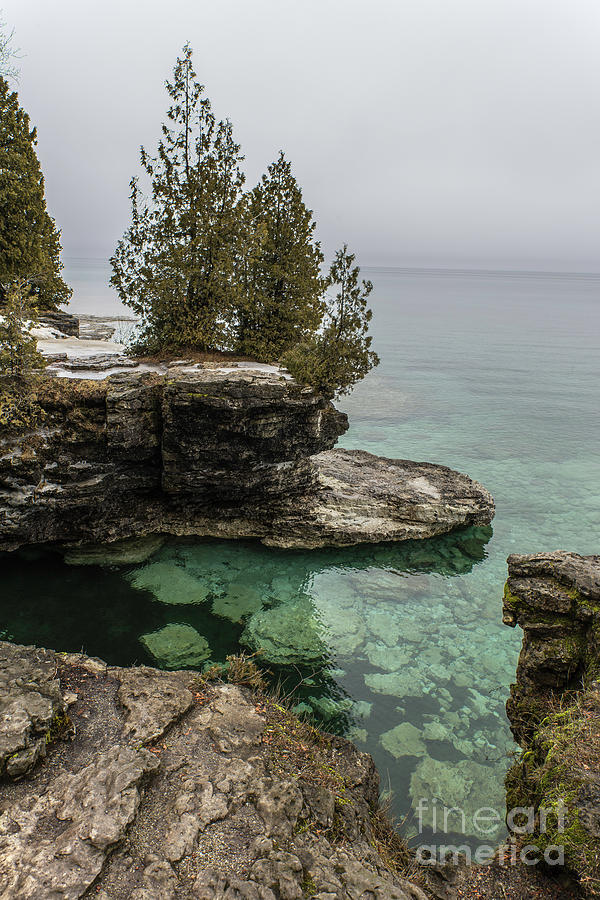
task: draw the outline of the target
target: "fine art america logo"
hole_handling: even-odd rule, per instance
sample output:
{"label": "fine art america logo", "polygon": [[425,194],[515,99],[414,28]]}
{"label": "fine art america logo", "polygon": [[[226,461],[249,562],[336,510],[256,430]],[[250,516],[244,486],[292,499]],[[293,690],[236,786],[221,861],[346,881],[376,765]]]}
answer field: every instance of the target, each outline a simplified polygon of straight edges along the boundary
{"label": "fine art america logo", "polygon": [[[470,834],[481,840],[492,840],[505,821],[510,833],[502,845],[481,844],[474,850],[468,844],[424,843],[416,848],[417,861],[424,866],[451,861],[457,864],[460,856],[464,857],[467,863],[485,864],[495,858],[500,865],[514,866],[519,862],[529,866],[536,865],[543,860],[549,866],[564,865],[564,846],[555,844],[548,844],[542,853],[539,847],[527,842],[527,835],[548,833],[550,822],[552,833],[564,833],[567,808],[562,800],[550,809],[529,807],[514,807],[505,815],[491,807],[482,807],[468,814],[460,807],[447,808],[437,801],[421,798],[416,808],[419,835],[426,831],[428,835],[438,835],[446,837],[450,834]],[[467,830],[467,820],[472,826]]]}

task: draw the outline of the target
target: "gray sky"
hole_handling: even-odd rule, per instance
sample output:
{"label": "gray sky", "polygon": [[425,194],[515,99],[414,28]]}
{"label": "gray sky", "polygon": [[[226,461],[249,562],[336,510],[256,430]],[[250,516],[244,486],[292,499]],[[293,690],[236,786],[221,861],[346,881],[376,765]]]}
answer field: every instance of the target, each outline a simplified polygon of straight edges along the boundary
{"label": "gray sky", "polygon": [[285,149],[317,220],[321,239],[328,254],[346,240],[364,265],[466,265],[600,271],[600,4],[593,0],[158,0],[0,0],[21,51],[19,93],[39,132],[39,145],[50,210],[62,229],[65,256],[108,256],[129,221],[128,181],[138,169],[138,145],[154,148],[167,104],[163,83],[186,39],[194,46],[196,68],[218,117],[230,116],[245,155],[248,183],[252,186],[280,149]]}

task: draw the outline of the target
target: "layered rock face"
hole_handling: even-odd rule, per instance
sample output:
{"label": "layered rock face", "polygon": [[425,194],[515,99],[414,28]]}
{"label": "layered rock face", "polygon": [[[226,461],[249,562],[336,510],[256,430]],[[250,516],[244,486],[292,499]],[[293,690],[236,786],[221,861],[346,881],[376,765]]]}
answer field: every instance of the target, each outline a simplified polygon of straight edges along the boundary
{"label": "layered rock face", "polygon": [[51,311],[42,313],[39,317],[40,324],[54,328],[63,334],[69,336],[79,337],[79,318],[71,314],[64,311]]}
{"label": "layered rock face", "polygon": [[[344,900],[349,897],[377,900],[426,900],[424,893],[396,873],[409,856],[390,830],[385,863],[378,845],[378,778],[371,759],[346,741],[317,734],[271,701],[232,684],[207,683],[191,672],[167,673],[148,668],[118,669],[84,657],[63,655],[0,643],[0,683],[12,686],[4,699],[23,720],[31,719],[31,701],[12,678],[19,666],[26,671],[29,695],[47,696],[49,674],[60,706],[70,706],[60,734],[49,734],[45,762],[29,764],[30,778],[11,782],[5,760],[0,789],[0,896],[31,900],[47,897],[97,897],[104,900],[295,900],[308,897]],[[14,735],[13,751],[22,754],[38,738]]]}
{"label": "layered rock face", "polygon": [[256,537],[268,544],[285,547],[312,547],[428,537],[465,525],[489,524],[495,512],[491,495],[475,481],[443,467],[381,459],[359,451],[331,451],[348,420],[329,401],[271,367],[224,367],[179,366],[165,375],[153,372],[119,373],[103,380],[44,379],[37,390],[41,424],[30,430],[0,435],[0,549],[13,549],[24,544],[54,542],[65,544],[96,543],[157,533],[231,538]]}
{"label": "layered rock face", "polygon": [[524,752],[507,776],[507,808],[532,807],[536,812],[534,827],[526,837],[543,850],[552,846],[563,848],[565,865],[580,880],[585,896],[600,896],[600,680],[600,556],[582,556],[561,551],[527,556],[511,555],[508,560],[509,575],[504,594],[504,620],[507,625],[523,627],[524,637],[517,672],[517,683],[512,685],[507,710],[514,735]]}
{"label": "layered rock face", "polygon": [[538,709],[542,718],[547,714],[548,702],[566,692],[581,689],[582,679],[592,660],[597,659],[600,665],[600,556],[585,557],[560,551],[546,554],[526,555],[511,555],[508,560],[508,578],[504,593],[503,622],[512,627],[518,624],[525,632],[517,670],[517,682],[512,687],[507,709],[516,739],[522,741],[537,723],[531,708]]}

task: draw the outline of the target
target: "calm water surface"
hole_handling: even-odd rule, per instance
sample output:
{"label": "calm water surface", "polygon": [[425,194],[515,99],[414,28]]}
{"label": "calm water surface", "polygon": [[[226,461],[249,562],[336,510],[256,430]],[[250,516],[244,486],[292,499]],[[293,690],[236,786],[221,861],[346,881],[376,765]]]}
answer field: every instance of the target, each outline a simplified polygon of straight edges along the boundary
{"label": "calm water surface", "polygon": [[[275,677],[289,689],[298,684],[298,710],[314,716],[331,730],[346,734],[373,755],[406,833],[418,841],[415,807],[420,798],[464,809],[464,817],[449,818],[448,831],[475,843],[482,838],[472,823],[472,812],[483,806],[504,810],[503,779],[513,747],[503,708],[516,663],[521,636],[501,624],[501,600],[508,553],[560,549],[597,553],[600,528],[599,390],[600,276],[364,270],[373,281],[374,343],[383,363],[340,405],[350,416],[351,428],[340,443],[384,455],[448,464],[480,480],[494,495],[498,509],[492,529],[470,529],[438,540],[402,545],[301,553],[271,551],[256,544],[170,541],[142,566],[68,567],[60,557],[42,552],[2,558],[1,629],[12,639],[98,655],[113,663],[204,664],[241,649],[261,649]],[[73,311],[115,314],[120,305],[103,284],[108,267],[81,261],[66,268],[76,289]],[[424,814],[424,836],[433,821]]]}

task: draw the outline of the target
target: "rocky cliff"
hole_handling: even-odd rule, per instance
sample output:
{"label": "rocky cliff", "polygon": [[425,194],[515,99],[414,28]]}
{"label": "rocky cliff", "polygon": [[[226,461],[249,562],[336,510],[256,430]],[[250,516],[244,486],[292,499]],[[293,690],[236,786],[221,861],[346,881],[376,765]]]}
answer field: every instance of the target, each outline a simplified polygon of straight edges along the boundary
{"label": "rocky cliff", "polygon": [[524,750],[507,777],[507,807],[533,808],[536,816],[525,838],[543,851],[553,847],[564,848],[564,864],[578,879],[586,896],[600,896],[600,680],[600,556],[582,557],[565,551],[527,556],[509,556],[509,575],[504,594],[504,622],[511,626],[519,625],[525,631],[516,684],[512,685],[507,710],[515,737]]}
{"label": "rocky cliff", "polygon": [[383,459],[358,451],[331,450],[348,422],[323,396],[297,384],[274,367],[181,365],[168,371],[124,372],[94,381],[71,378],[42,378],[35,388],[30,426],[0,434],[0,550],[33,543],[88,544],[157,533],[222,537],[256,537],[268,544],[286,547],[313,547],[433,536],[463,525],[490,523],[494,510],[492,498],[478,483],[445,467]]}
{"label": "rocky cliff", "polygon": [[[11,728],[4,731],[0,748],[0,896],[22,900],[91,897],[107,900],[339,900],[368,897],[372,900],[426,900],[425,894],[400,874],[410,859],[406,850],[378,809],[378,779],[372,760],[346,741],[320,734],[291,715],[278,703],[234,684],[207,681],[193,672],[166,673],[150,668],[115,669],[95,660],[0,642],[0,712]],[[237,677],[253,679],[254,674],[243,660],[237,663]]]}

